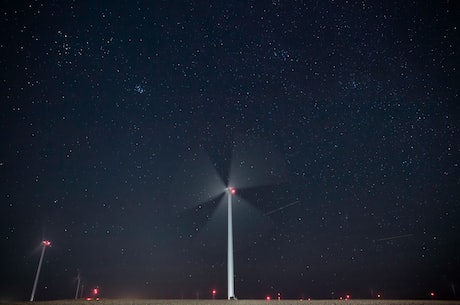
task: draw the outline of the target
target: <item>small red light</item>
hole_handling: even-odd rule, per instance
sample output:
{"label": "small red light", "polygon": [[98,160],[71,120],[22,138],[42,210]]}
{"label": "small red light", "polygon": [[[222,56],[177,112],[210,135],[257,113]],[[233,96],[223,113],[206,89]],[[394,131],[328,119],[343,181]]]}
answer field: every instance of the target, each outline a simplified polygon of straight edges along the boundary
{"label": "small red light", "polygon": [[98,288],[94,288],[93,290],[93,294],[96,295],[98,294]]}
{"label": "small red light", "polygon": [[47,240],[45,240],[41,243],[45,246],[50,246],[51,242]]}
{"label": "small red light", "polygon": [[434,292],[430,292],[430,296],[433,297],[435,296],[435,293]]}
{"label": "small red light", "polygon": [[377,294],[377,298],[381,298],[381,294]]}
{"label": "small red light", "polygon": [[271,300],[271,298],[272,297],[268,296],[266,298],[267,301]]}

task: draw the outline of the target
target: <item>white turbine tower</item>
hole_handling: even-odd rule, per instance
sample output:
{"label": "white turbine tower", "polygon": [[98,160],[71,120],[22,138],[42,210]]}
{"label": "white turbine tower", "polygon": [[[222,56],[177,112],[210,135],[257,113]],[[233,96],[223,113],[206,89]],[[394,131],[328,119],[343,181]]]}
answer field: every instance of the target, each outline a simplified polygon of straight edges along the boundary
{"label": "white turbine tower", "polygon": [[228,200],[227,215],[227,285],[228,299],[236,299],[234,291],[234,270],[233,247],[233,237],[232,204],[232,196],[236,192],[234,188],[228,187],[226,190]]}

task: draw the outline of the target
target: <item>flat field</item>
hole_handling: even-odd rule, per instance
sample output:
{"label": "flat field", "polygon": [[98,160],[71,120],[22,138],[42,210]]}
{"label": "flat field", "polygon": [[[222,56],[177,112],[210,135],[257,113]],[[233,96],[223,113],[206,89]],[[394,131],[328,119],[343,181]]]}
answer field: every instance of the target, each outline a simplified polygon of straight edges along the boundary
{"label": "flat field", "polygon": [[452,301],[430,300],[344,300],[273,300],[269,301],[263,300],[186,300],[160,300],[138,299],[103,299],[98,301],[74,300],[63,300],[28,302],[1,303],[1,304],[22,305],[46,305],[92,305],[90,304],[99,305],[260,305],[258,304],[267,305],[460,305],[460,300]]}

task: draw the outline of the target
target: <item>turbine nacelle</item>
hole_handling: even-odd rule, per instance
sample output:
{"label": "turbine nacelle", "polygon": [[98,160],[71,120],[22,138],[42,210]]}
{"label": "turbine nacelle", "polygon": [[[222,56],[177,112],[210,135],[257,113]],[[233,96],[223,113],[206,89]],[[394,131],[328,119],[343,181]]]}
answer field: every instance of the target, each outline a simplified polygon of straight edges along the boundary
{"label": "turbine nacelle", "polygon": [[234,195],[236,193],[236,189],[233,187],[227,187],[226,190],[226,192],[232,195]]}

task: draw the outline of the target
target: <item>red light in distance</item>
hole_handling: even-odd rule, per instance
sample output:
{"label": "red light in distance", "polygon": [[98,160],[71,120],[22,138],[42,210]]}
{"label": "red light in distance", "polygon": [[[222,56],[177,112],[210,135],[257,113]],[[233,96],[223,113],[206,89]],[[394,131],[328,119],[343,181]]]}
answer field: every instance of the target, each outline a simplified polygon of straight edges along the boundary
{"label": "red light in distance", "polygon": [[51,244],[51,242],[47,240],[43,240],[45,241],[42,241],[42,245],[46,246],[50,246]]}

